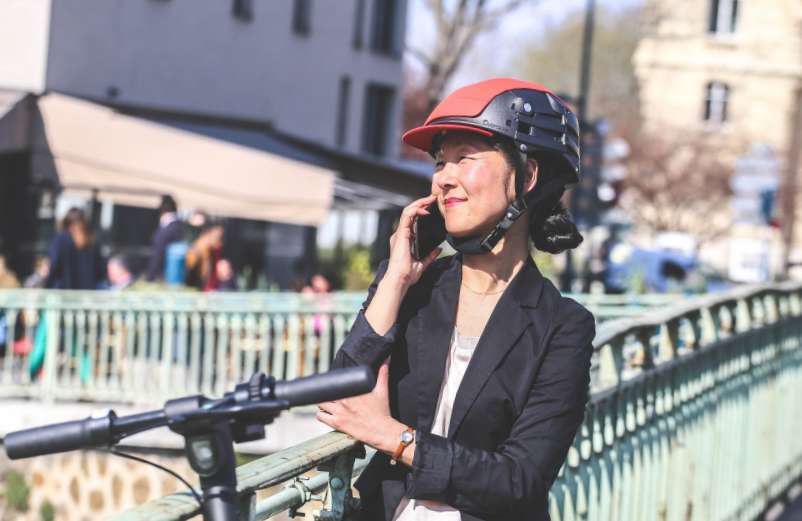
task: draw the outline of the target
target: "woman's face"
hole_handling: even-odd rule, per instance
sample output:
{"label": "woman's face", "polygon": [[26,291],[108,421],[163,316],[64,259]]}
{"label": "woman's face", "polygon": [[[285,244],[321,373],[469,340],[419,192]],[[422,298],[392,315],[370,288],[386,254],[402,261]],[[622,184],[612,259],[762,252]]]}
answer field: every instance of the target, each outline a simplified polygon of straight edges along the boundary
{"label": "woman's face", "polygon": [[435,155],[436,164],[432,184],[432,194],[437,196],[437,203],[445,220],[446,228],[451,235],[458,237],[489,231],[498,221],[515,197],[514,170],[508,163],[503,153],[493,147],[484,140],[469,133],[458,132],[447,134]]}

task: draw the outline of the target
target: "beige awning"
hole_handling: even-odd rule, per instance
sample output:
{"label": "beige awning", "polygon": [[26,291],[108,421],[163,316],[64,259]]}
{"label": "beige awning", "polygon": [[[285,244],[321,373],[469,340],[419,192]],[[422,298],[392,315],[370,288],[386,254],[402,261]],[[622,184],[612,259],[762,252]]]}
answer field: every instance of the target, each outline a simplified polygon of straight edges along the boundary
{"label": "beige awning", "polygon": [[59,94],[48,94],[37,100],[41,118],[35,144],[34,171],[39,178],[54,175],[66,193],[87,196],[96,191],[99,199],[122,204],[155,208],[160,194],[171,193],[182,208],[201,209],[216,215],[298,224],[317,225],[325,219],[333,200],[334,171],[260,150],[205,136],[121,113],[102,105]]}

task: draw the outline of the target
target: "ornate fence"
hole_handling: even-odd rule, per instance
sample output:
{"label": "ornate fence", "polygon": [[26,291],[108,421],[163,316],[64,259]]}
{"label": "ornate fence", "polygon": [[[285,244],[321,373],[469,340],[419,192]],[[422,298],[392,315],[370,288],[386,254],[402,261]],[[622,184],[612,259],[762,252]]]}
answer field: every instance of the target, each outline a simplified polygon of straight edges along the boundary
{"label": "ornate fence", "polygon": [[[219,395],[258,370],[283,380],[328,370],[334,351],[341,343],[364,298],[364,293],[339,293],[319,295],[284,293],[197,293],[0,290],[0,397],[25,397],[66,400],[89,400],[154,405],[184,394],[197,393]],[[665,305],[677,296],[579,296],[602,318],[625,316]]]}
{"label": "ornate fence", "polygon": [[[591,398],[583,424],[549,497],[553,521],[577,520],[756,520],[766,508],[802,475],[802,306],[802,285],[781,285],[738,290],[724,295],[689,300],[671,308],[600,325],[596,339]],[[312,499],[325,499],[326,506],[317,519],[342,519],[351,504],[349,482],[365,462],[361,446],[340,433],[329,434],[238,468],[242,503],[249,519],[266,519],[286,509],[296,509]],[[190,495],[179,493],[159,499],[116,517],[119,521],[186,519],[198,510]],[[287,482],[285,489],[257,502],[254,491]],[[308,479],[298,476],[320,466],[326,471]]]}

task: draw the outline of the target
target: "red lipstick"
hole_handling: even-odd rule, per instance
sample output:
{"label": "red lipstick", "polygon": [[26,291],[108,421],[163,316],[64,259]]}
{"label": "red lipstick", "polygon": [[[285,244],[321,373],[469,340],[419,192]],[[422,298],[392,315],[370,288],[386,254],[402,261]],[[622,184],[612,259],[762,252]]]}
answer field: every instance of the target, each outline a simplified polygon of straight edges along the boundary
{"label": "red lipstick", "polygon": [[444,206],[447,208],[453,206],[454,206],[467,200],[464,198],[453,197],[449,197],[444,200]]}

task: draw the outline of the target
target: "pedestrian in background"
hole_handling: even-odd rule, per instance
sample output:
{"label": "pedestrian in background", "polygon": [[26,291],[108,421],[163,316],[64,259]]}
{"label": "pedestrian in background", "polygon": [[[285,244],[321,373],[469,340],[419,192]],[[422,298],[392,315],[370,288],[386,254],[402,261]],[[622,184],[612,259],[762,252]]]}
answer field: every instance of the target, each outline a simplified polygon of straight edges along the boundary
{"label": "pedestrian in background", "polygon": [[186,255],[186,285],[204,291],[213,291],[218,289],[219,283],[217,272],[217,264],[221,257],[224,235],[224,230],[222,225],[212,222],[207,222],[197,239],[193,242]]}
{"label": "pedestrian in background", "polygon": [[168,247],[171,243],[184,241],[184,227],[182,222],[178,219],[176,202],[172,196],[166,194],[163,195],[158,209],[159,213],[159,225],[153,237],[149,261],[146,273],[146,277],[148,281],[164,280],[165,266],[165,254]]}
{"label": "pedestrian in background", "polygon": [[19,281],[15,274],[7,268],[5,257],[0,256],[0,289],[12,289],[20,287]]}
{"label": "pedestrian in background", "polygon": [[121,253],[113,256],[109,259],[107,268],[108,280],[108,289],[117,290],[125,289],[133,285],[136,279],[131,268],[129,259]]}
{"label": "pedestrian in background", "polygon": [[45,256],[37,256],[34,266],[34,271],[25,280],[23,286],[26,288],[44,288],[46,283],[50,268],[49,258]]}
{"label": "pedestrian in background", "polygon": [[91,232],[84,211],[74,206],[67,213],[61,223],[61,231],[56,236],[51,244],[50,251],[50,267],[45,286],[54,289],[97,289],[105,278],[106,266]]}
{"label": "pedestrian in background", "polygon": [[218,283],[217,291],[235,291],[238,289],[236,275],[235,271],[231,263],[228,259],[222,258],[217,261],[216,266],[215,266]]}

